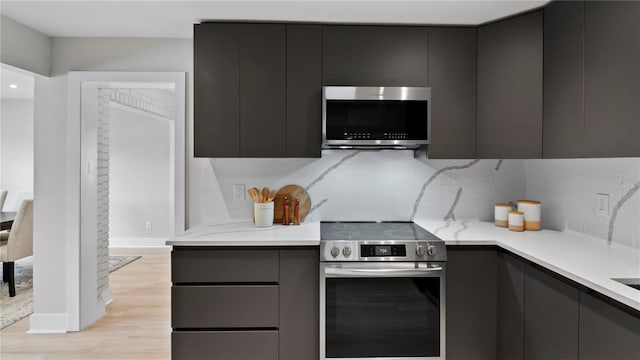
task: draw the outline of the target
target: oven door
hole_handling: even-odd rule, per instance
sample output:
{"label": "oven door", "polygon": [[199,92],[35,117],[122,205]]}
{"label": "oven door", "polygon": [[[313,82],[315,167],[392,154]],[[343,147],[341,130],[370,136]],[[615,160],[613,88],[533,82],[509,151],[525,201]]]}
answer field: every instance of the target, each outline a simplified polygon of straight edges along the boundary
{"label": "oven door", "polygon": [[445,271],[443,263],[388,262],[360,263],[321,263],[320,275],[320,359],[359,359],[386,359],[409,360],[445,359]]}

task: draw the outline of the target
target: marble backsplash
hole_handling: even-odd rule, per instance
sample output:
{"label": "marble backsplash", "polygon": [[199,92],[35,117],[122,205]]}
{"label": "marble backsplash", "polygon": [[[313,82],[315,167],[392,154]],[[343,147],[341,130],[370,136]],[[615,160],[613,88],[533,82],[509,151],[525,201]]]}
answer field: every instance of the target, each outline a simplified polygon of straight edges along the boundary
{"label": "marble backsplash", "polygon": [[[386,150],[382,151],[324,150],[321,159],[207,159],[210,173],[201,175],[214,182],[214,189],[202,193],[208,201],[201,201],[203,217],[193,224],[250,220],[252,212],[251,200],[234,200],[234,184],[244,184],[246,188],[266,186],[275,190],[290,183],[303,186],[311,196],[312,210],[307,219],[332,221],[413,220],[470,220],[493,221],[493,204],[527,198],[542,201],[542,228],[562,231],[568,229],[609,241],[640,249],[640,158],[616,159],[506,160],[440,160],[414,159],[412,151]],[[596,193],[609,194],[609,215],[603,216],[597,212]]]}
{"label": "marble backsplash", "polygon": [[[542,201],[542,228],[558,230],[568,229],[609,241],[640,249],[640,158],[610,158],[606,159],[570,159],[526,160],[526,197]],[[609,195],[609,203],[608,214],[599,214],[596,198],[597,193]]]}
{"label": "marble backsplash", "polygon": [[324,150],[321,159],[209,159],[231,220],[251,219],[252,205],[250,201],[238,201],[233,198],[234,184],[245,184],[247,188],[255,186],[277,189],[287,184],[297,184],[303,186],[311,196],[312,206],[308,219],[334,221],[410,220],[415,219],[452,220],[471,219],[493,221],[493,204],[497,202],[512,201],[523,198],[525,191],[525,166],[523,160],[437,160],[415,159],[412,151],[387,150],[377,151],[337,150]]}

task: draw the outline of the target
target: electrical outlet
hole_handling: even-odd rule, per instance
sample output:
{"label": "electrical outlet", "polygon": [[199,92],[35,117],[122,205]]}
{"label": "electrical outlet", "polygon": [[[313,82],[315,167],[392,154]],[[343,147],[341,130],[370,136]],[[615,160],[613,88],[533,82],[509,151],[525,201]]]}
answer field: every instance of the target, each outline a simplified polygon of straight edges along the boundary
{"label": "electrical outlet", "polygon": [[597,209],[598,215],[604,216],[607,217],[609,216],[609,194],[597,193],[596,196],[597,205]]}
{"label": "electrical outlet", "polygon": [[234,187],[234,200],[237,201],[242,201],[246,200],[246,188],[245,184],[235,184]]}
{"label": "electrical outlet", "polygon": [[145,223],[145,229],[147,230],[151,230],[152,228],[152,221],[148,220]]}

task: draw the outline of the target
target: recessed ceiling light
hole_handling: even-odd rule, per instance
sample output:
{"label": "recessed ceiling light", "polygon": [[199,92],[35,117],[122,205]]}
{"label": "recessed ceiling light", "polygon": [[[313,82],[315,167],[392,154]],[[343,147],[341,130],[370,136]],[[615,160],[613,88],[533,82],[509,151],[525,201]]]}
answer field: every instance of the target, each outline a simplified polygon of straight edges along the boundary
{"label": "recessed ceiling light", "polygon": [[19,87],[15,84],[10,84],[9,87],[13,89],[17,89]]}

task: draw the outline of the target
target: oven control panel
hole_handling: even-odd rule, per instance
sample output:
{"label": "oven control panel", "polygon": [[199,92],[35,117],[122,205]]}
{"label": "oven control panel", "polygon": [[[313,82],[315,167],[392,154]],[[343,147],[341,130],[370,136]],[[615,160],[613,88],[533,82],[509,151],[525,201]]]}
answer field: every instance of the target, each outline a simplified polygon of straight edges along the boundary
{"label": "oven control panel", "polygon": [[405,244],[395,245],[380,245],[360,244],[360,257],[406,257],[407,253]]}
{"label": "oven control panel", "polygon": [[446,250],[444,242],[440,241],[416,241],[408,242],[386,241],[348,241],[333,240],[329,241],[321,241],[320,245],[321,255],[321,261],[431,261],[446,261]]}

